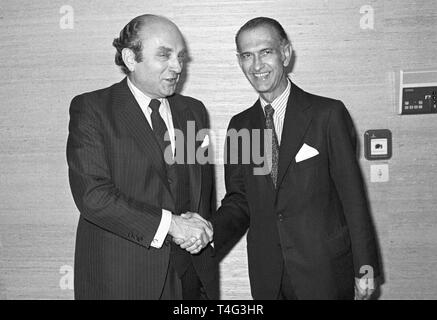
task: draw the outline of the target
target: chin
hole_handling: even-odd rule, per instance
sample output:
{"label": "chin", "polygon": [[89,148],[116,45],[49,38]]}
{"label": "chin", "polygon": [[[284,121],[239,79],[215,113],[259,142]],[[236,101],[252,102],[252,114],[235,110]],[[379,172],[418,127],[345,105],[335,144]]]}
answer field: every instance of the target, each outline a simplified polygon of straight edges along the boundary
{"label": "chin", "polygon": [[255,90],[260,93],[268,92],[271,91],[271,86],[269,85],[254,85]]}
{"label": "chin", "polygon": [[168,88],[164,90],[162,91],[164,92],[162,92],[164,96],[170,96],[174,94],[175,92],[175,88]]}
{"label": "chin", "polygon": [[272,85],[271,83],[261,83],[257,80],[253,80],[255,81],[251,81],[252,86],[254,87],[256,91],[262,92],[269,91],[271,89]]}

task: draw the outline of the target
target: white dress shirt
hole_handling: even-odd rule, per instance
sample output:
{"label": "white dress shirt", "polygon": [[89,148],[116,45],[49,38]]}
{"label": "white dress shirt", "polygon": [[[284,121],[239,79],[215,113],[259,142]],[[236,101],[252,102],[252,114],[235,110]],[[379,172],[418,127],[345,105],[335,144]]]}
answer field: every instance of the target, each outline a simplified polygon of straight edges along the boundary
{"label": "white dress shirt", "polygon": [[288,84],[284,92],[270,103],[269,103],[260,97],[260,102],[262,107],[265,115],[265,106],[270,104],[274,110],[273,118],[275,129],[277,135],[278,143],[280,146],[284,122],[286,109],[288,100],[290,94],[291,84],[289,79]]}
{"label": "white dress shirt", "polygon": [[[152,241],[151,246],[157,248],[161,248],[166,236],[167,236],[170,226],[172,217],[172,213],[168,210],[162,209],[162,214],[161,221],[153,240]],[[151,128],[153,129],[151,118],[152,109],[149,106],[151,98],[146,95],[140,90],[127,78],[127,83],[129,88],[134,96],[146,118]],[[172,120],[171,110],[167,99],[163,98],[162,99],[158,99],[161,103],[159,110],[160,115],[165,123],[166,126],[169,133],[172,151],[174,156],[175,150],[175,141],[173,119]]]}

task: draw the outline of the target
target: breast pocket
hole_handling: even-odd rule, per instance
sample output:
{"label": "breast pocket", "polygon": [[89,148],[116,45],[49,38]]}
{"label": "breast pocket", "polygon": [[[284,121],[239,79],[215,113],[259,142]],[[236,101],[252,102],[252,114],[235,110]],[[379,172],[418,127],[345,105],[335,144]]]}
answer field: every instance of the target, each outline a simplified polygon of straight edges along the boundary
{"label": "breast pocket", "polygon": [[299,170],[301,170],[307,168],[316,166],[320,164],[321,162],[321,158],[320,154],[302,161],[296,163],[295,168]]}

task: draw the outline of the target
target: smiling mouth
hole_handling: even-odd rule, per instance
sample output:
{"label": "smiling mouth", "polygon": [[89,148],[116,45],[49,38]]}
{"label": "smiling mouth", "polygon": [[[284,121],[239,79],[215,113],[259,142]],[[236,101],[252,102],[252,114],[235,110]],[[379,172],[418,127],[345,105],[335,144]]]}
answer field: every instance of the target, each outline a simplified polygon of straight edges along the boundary
{"label": "smiling mouth", "polygon": [[165,78],[164,80],[168,83],[172,85],[176,84],[179,78],[179,75],[174,74],[172,77]]}
{"label": "smiling mouth", "polygon": [[176,82],[178,78],[169,78],[165,79],[165,81],[172,83]]}
{"label": "smiling mouth", "polygon": [[261,73],[253,73],[253,76],[257,79],[265,80],[268,76],[271,73],[269,72],[265,72]]}

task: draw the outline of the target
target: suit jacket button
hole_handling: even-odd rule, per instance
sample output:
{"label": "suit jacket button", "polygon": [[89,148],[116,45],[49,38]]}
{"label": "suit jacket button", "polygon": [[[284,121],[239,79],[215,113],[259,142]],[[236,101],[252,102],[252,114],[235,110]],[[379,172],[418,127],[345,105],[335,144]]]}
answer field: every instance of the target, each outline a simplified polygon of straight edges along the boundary
{"label": "suit jacket button", "polygon": [[280,214],[278,216],[279,221],[283,222],[281,221],[283,221],[283,216],[284,215]]}

